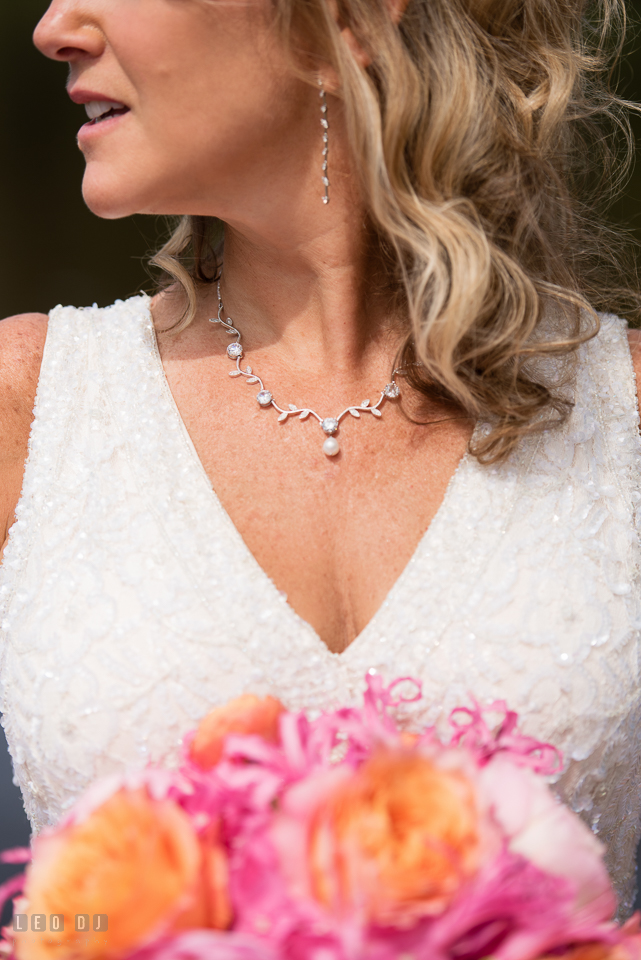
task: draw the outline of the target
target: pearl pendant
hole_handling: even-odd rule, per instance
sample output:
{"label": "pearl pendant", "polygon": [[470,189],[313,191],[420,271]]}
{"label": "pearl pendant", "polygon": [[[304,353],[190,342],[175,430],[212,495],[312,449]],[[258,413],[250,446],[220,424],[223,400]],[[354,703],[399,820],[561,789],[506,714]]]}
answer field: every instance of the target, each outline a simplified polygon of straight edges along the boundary
{"label": "pearl pendant", "polygon": [[329,436],[323,443],[323,451],[327,457],[332,457],[338,454],[340,448],[337,440],[333,436]]}

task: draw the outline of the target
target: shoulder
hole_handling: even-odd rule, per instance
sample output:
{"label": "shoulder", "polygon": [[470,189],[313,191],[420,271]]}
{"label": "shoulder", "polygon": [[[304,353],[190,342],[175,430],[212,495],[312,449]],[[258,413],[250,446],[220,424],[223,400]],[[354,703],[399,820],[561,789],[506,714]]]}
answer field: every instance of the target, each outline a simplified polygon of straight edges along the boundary
{"label": "shoulder", "polygon": [[641,407],[641,330],[633,329],[628,329],[628,339],[633,367],[636,378],[637,393],[640,409]]}
{"label": "shoulder", "polygon": [[635,329],[628,329],[627,333],[633,365],[638,377],[641,373],[641,330]]}
{"label": "shoulder", "polygon": [[0,321],[0,461],[12,456],[17,442],[22,447],[23,435],[30,426],[47,331],[47,316],[40,314],[25,314],[8,318]]}
{"label": "shoulder", "polygon": [[0,321],[0,559],[7,538],[22,484],[23,465],[26,458],[34,405],[47,331],[47,317],[40,314],[25,314],[8,318]]}
{"label": "shoulder", "polygon": [[30,404],[30,411],[33,406],[46,338],[48,319],[45,315],[33,313],[10,317],[0,321],[0,412],[8,413],[2,408],[9,404],[14,415],[18,413],[16,403],[21,407],[23,400]]}
{"label": "shoulder", "polygon": [[4,367],[8,365],[20,367],[36,358],[41,359],[47,332],[48,320],[47,315],[36,313],[26,313],[0,320],[0,363]]}

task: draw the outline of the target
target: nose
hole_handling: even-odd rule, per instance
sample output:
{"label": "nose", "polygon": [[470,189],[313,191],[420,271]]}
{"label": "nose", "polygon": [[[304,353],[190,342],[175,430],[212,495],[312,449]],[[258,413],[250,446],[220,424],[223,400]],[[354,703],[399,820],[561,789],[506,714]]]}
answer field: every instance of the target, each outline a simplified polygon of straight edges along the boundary
{"label": "nose", "polygon": [[91,0],[53,0],[47,11],[38,24],[34,32],[33,41],[37,48],[50,59],[72,63],[83,59],[99,57],[104,50],[104,37],[99,25],[91,14]]}

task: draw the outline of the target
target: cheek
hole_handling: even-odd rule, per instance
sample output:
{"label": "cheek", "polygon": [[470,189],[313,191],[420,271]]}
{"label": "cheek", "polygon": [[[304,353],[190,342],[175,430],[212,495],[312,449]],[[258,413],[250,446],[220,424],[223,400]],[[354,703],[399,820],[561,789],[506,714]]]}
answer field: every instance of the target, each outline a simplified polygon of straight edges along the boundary
{"label": "cheek", "polygon": [[141,126],[151,135],[164,139],[189,136],[194,146],[214,128],[224,135],[230,131],[238,133],[245,124],[256,124],[269,113],[270,105],[281,96],[283,80],[289,72],[283,51],[277,47],[263,10],[271,0],[167,0],[155,0],[158,14],[141,47],[132,30],[123,37],[122,62],[129,65],[129,79],[138,96]]}
{"label": "cheek", "polygon": [[251,4],[233,5],[219,5],[216,16],[191,16],[157,17],[143,44],[138,42],[140,30],[129,28],[113,44],[114,53],[132,91],[132,109],[120,125],[95,137],[83,150],[88,163],[83,190],[90,209],[102,216],[123,216],[130,212],[181,213],[180,204],[194,202],[199,191],[211,198],[217,184],[229,191],[230,181],[248,175],[253,165],[269,162],[268,157],[296,121],[303,85],[292,77],[282,51],[277,50],[267,30],[248,22]]}

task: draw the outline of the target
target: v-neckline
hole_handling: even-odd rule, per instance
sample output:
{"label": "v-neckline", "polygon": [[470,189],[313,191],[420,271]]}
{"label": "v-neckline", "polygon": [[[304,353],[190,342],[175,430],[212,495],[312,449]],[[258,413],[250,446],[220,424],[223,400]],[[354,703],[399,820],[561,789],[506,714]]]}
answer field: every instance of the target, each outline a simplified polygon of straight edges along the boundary
{"label": "v-neckline", "polygon": [[[412,567],[423,554],[428,552],[437,530],[441,525],[464,475],[468,470],[472,459],[468,447],[458,463],[448,482],[443,498],[426,531],[421,535],[412,554],[373,615],[363,628],[341,652],[332,651],[311,624],[296,612],[289,602],[281,603],[285,596],[255,557],[220,499],[196,449],[177,404],[169,383],[160,352],[151,306],[151,299],[146,295],[147,321],[150,327],[154,361],[157,370],[158,380],[185,445],[188,455],[207,489],[212,507],[222,520],[231,541],[239,554],[260,579],[271,594],[275,603],[285,610],[285,615],[325,657],[344,663],[356,655],[371,633],[375,632],[377,624],[403,587]],[[477,421],[470,442],[475,439],[483,426],[482,421]]]}

